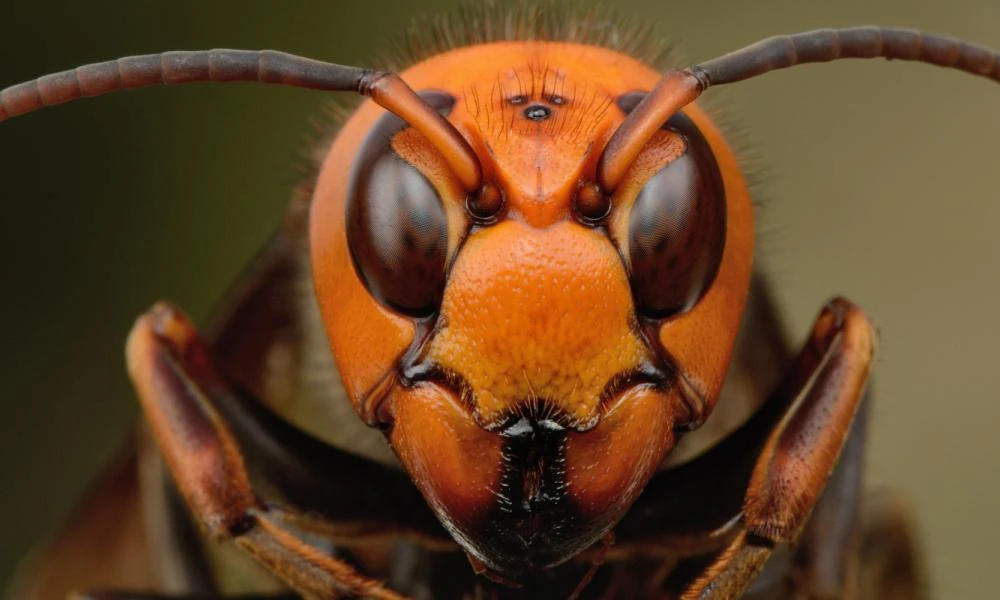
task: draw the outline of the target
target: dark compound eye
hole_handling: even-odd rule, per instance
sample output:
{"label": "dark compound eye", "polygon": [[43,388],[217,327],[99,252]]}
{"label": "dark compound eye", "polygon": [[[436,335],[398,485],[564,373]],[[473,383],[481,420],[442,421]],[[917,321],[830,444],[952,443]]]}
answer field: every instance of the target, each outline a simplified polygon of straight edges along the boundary
{"label": "dark compound eye", "polygon": [[[347,242],[355,269],[367,289],[378,302],[404,315],[420,318],[433,315],[439,308],[444,291],[447,254],[447,220],[441,200],[432,184],[413,166],[400,157],[391,147],[391,139],[407,125],[397,117],[387,114],[377,122],[362,145],[352,173],[346,212]],[[447,114],[454,104],[454,98],[446,94],[426,92],[420,95],[443,114]]]}
{"label": "dark compound eye", "polygon": [[[726,222],[724,187],[718,166],[710,147],[692,121],[680,113],[670,119],[665,127],[682,136],[686,144],[686,152],[650,178],[638,194],[629,218],[629,250],[633,296],[638,312],[647,318],[664,318],[689,310],[709,288],[718,270],[725,244]],[[619,99],[619,105],[627,112],[639,102],[632,93]]]}

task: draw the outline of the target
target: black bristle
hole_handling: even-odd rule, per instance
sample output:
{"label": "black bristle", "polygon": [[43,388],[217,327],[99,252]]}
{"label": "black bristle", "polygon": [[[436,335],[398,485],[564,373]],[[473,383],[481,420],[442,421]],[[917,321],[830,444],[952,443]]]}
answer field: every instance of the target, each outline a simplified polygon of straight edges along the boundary
{"label": "black bristle", "polygon": [[436,54],[466,46],[493,42],[535,40],[571,42],[599,46],[623,52],[662,70],[678,64],[669,46],[650,24],[627,18],[610,5],[601,7],[579,7],[563,0],[543,0],[539,2],[528,2],[524,0],[467,0],[453,11],[415,18],[403,36],[393,43],[389,52],[383,54],[377,66],[394,70],[400,70]]}

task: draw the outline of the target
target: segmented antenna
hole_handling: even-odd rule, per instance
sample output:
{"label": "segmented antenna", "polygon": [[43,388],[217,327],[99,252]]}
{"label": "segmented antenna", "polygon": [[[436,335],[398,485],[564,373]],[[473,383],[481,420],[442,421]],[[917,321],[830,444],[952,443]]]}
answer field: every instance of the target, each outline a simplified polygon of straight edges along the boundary
{"label": "segmented antenna", "polygon": [[371,70],[322,62],[277,51],[251,51],[216,49],[205,51],[178,51],[127,57],[88,65],[45,76],[0,91],[0,121],[45,107],[64,103],[81,98],[150,86],[205,82],[260,82],[331,91],[352,91],[363,93],[363,82],[376,74]]}
{"label": "segmented antenna", "polygon": [[618,185],[642,148],[659,128],[676,112],[695,99],[708,87],[745,80],[771,71],[801,64],[831,61],[848,58],[883,58],[923,62],[958,70],[1000,81],[1000,54],[990,49],[953,38],[908,29],[864,26],[844,29],[822,29],[791,35],[774,36],[684,70],[668,72],[647,96],[630,114],[608,142],[598,167],[598,180],[605,192],[611,193]]}
{"label": "segmented antenna", "polygon": [[691,70],[701,82],[703,88],[744,80],[770,71],[807,63],[826,62],[847,58],[883,58],[922,62],[959,70],[1000,81],[1000,54],[990,49],[949,37],[926,33],[910,29],[867,26],[842,29],[822,29],[796,34],[775,36],[695,66]]}
{"label": "segmented antenna", "polygon": [[254,51],[216,49],[204,51],[177,51],[129,57],[92,64],[38,78],[0,91],[0,122],[45,107],[112,92],[152,86],[207,82],[255,82],[329,91],[352,91],[367,96],[423,133],[444,156],[465,188],[472,193],[481,186],[481,168],[477,157],[465,138],[443,117],[424,101],[395,74],[324,62],[282,52],[268,50]]}

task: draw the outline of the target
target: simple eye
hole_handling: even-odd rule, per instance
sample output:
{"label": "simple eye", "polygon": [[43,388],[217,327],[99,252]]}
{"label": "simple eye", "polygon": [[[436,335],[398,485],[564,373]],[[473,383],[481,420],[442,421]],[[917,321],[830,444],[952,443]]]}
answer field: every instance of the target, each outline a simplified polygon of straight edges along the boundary
{"label": "simple eye", "polygon": [[[441,200],[432,184],[413,166],[396,154],[391,145],[391,138],[406,126],[395,115],[385,115],[372,129],[362,146],[354,166],[346,211],[347,242],[355,269],[368,291],[378,302],[404,315],[420,318],[430,316],[438,310],[444,292],[447,254],[447,220]],[[446,94],[422,93],[423,98],[445,115],[453,107],[454,99]]]}
{"label": "simple eye", "polygon": [[709,288],[719,268],[725,243],[726,219],[724,190],[718,166],[709,146],[693,123],[681,113],[671,118],[666,127],[684,137],[686,144],[686,152],[656,173],[642,188],[632,208],[629,220],[629,251],[633,297],[639,314],[649,318],[664,318],[689,310]]}

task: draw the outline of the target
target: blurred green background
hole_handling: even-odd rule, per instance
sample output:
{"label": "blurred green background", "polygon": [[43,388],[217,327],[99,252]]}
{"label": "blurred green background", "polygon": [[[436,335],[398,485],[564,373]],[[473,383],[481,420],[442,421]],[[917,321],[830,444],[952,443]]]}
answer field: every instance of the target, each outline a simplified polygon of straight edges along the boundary
{"label": "blurred green background", "polygon": [[[996,538],[1000,531],[1000,381],[996,345],[1000,338],[1000,241],[996,235],[1000,214],[1000,86],[925,65],[845,62],[791,70],[714,92],[752,133],[753,151],[769,166],[759,256],[775,281],[798,344],[821,304],[833,294],[847,294],[875,317],[881,331],[869,481],[904,489],[915,505],[932,568],[934,597],[948,599],[996,598]],[[244,86],[148,90],[80,102],[0,125],[0,312],[4,317],[0,370],[0,583],[8,580],[19,558],[64,517],[103,461],[121,442],[137,409],[123,370],[122,343],[134,317],[159,298],[171,298],[200,320],[278,221],[297,175],[295,165],[323,99],[313,92]],[[0,12],[0,86],[95,60],[146,52],[215,47],[277,48],[339,62],[364,64],[416,14],[449,7],[454,1],[276,2],[119,2],[91,1],[6,2]],[[657,22],[690,59],[706,58],[774,33],[866,23],[910,26],[947,33],[1000,48],[1000,4],[993,0],[906,0],[823,3],[765,0],[755,2],[623,0],[617,6],[639,19]]]}

